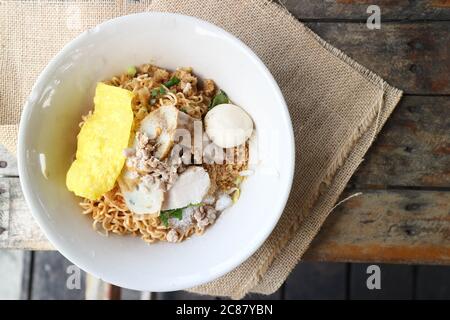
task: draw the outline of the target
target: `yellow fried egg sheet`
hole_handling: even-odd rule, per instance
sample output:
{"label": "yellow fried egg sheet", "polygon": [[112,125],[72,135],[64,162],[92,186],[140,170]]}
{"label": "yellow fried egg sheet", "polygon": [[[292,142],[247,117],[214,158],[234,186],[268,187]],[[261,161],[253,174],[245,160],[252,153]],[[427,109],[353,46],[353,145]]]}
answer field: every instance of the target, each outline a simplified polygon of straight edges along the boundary
{"label": "yellow fried egg sheet", "polygon": [[76,159],[72,164],[67,174],[66,183],[68,189],[77,195],[92,200],[96,200],[113,188],[125,162],[123,151],[128,146],[133,120],[133,115],[131,103],[133,95],[130,91],[98,82],[96,89],[94,100],[95,107],[94,112],[84,123],[78,136]]}

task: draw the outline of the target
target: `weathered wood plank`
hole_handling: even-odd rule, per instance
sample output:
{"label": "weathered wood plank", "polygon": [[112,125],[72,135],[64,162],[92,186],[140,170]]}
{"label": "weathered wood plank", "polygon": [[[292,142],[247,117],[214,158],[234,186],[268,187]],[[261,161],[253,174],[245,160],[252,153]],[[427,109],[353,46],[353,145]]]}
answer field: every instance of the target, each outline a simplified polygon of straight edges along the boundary
{"label": "weathered wood plank", "polygon": [[84,296],[86,300],[122,300],[122,292],[123,292],[122,288],[112,285],[98,278],[97,278],[90,274],[86,274],[86,276]]}
{"label": "weathered wood plank", "polygon": [[21,290],[21,294],[20,299],[23,300],[30,300],[31,298],[32,275],[33,266],[34,262],[34,251],[26,250],[28,251],[22,251],[23,253],[23,262],[22,279],[21,283],[22,285]]}
{"label": "weathered wood plank", "polygon": [[107,300],[121,300],[121,288],[113,285],[111,284],[107,284],[106,288],[107,288],[106,296]]}
{"label": "weathered wood plank", "polygon": [[151,300],[155,299],[155,297],[156,293],[150,292],[144,292],[133,290],[121,288],[121,300]]}
{"label": "weathered wood plank", "polygon": [[[306,258],[310,260],[331,261],[369,261],[433,263],[450,264],[450,192],[439,191],[389,190],[363,190],[363,195],[349,200],[336,209],[326,221],[321,231],[306,254]],[[47,249],[53,249],[31,217],[21,193],[17,178],[0,178],[0,184],[3,188],[7,187],[11,196],[11,210],[9,214],[10,223],[6,228],[7,237],[0,241],[0,247],[4,248]]]}
{"label": "weathered wood plank", "polygon": [[408,300],[413,299],[414,287],[414,267],[406,265],[397,265],[377,264],[380,269],[380,282],[381,288],[369,290],[367,286],[367,279],[373,273],[367,274],[367,267],[371,264],[350,264],[350,283],[349,298],[353,300],[376,300],[380,299],[387,300]]}
{"label": "weathered wood plank", "polygon": [[[363,195],[350,199],[337,208],[330,215],[305,255],[305,259],[325,261],[377,262],[411,263],[444,264],[450,264],[450,192],[401,190],[365,190]],[[343,198],[350,195],[344,193]]]}
{"label": "weathered wood plank", "polygon": [[364,66],[378,74],[391,84],[410,94],[450,94],[450,54],[449,50],[450,36],[450,21],[446,22],[422,23],[383,23],[380,30],[369,30],[364,23],[323,23],[319,22],[307,23],[310,28],[328,42],[341,50]]}
{"label": "weathered wood plank", "polygon": [[450,20],[450,2],[446,0],[421,0],[417,1],[395,0],[334,0],[322,1],[300,0],[278,0],[295,16],[300,20],[309,19],[341,19],[358,20],[365,19],[369,16],[366,12],[369,5],[378,5],[381,10],[381,16],[382,20]]}
{"label": "weathered wood plank", "polygon": [[58,252],[41,251],[35,253],[33,272],[32,284],[31,299],[36,300],[51,300],[55,299],[62,300],[84,300],[85,296],[85,273],[81,270],[80,275],[79,288],[71,288],[67,286],[67,282],[69,275],[74,274],[67,268],[73,264],[67,260]]}
{"label": "weathered wood plank", "polygon": [[366,155],[365,160],[353,177],[350,183],[357,186],[411,186],[434,187],[450,187],[450,97],[435,97],[405,96],[397,107]]}
{"label": "weathered wood plank", "polygon": [[343,263],[328,263],[306,262],[300,262],[288,277],[285,283],[285,299],[289,300],[293,299],[304,300],[316,300],[320,299],[333,300],[342,300],[347,298],[347,283],[348,285],[347,273],[348,265]]}
{"label": "weathered wood plank", "polygon": [[22,271],[24,270],[23,263],[23,251],[15,250],[0,250],[0,300],[17,300],[21,298],[22,276]]}
{"label": "weathered wood plank", "polygon": [[0,145],[0,176],[18,176],[18,172],[17,163],[16,157],[9,153],[4,146]]}
{"label": "weathered wood plank", "polygon": [[10,220],[10,216],[11,208],[10,203],[11,193],[10,195],[9,181],[0,181],[0,241],[5,241],[9,236]]}
{"label": "weathered wood plank", "polygon": [[0,224],[0,248],[34,249],[39,250],[54,249],[44,235],[31,215],[22,193],[18,178],[0,178],[0,209]]}

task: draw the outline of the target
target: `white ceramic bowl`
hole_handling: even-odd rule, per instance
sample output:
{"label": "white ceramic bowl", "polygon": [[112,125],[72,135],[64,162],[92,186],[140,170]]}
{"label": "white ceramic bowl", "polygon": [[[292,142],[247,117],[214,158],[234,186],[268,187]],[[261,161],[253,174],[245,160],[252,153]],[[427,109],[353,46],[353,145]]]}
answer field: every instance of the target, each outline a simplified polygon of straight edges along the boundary
{"label": "white ceramic bowl", "polygon": [[[143,13],[117,18],[106,22],[82,34],[63,48],[59,54],[49,63],[37,80],[27,101],[21,118],[18,149],[19,170],[23,191],[32,213],[50,241],[63,255],[84,270],[110,283],[131,289],[154,291],[168,291],[189,288],[212,280],[232,270],[257,250],[272,231],[282,213],[290,191],[294,168],[294,143],[292,126],[285,102],[279,88],[268,70],[260,60],[247,46],[230,34],[211,24],[191,17],[165,13]],[[135,237],[101,236],[92,229],[90,217],[82,215],[77,198],[65,188],[65,177],[76,149],[76,139],[80,117],[91,107],[96,82],[107,79],[131,66],[149,62],[171,69],[181,66],[192,66],[199,76],[214,79],[228,94],[235,103],[243,107],[253,118],[258,136],[259,162],[254,167],[255,173],[246,180],[243,186],[240,200],[223,214],[213,226],[201,237],[194,237],[180,244],[160,243],[149,245]]]}

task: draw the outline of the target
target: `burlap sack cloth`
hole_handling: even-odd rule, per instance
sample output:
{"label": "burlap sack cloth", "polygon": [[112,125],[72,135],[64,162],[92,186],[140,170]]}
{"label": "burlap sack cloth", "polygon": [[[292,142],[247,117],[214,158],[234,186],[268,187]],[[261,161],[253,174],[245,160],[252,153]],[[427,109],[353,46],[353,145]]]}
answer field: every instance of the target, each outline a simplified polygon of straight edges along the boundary
{"label": "burlap sack cloth", "polygon": [[269,1],[255,0],[236,1],[232,0],[206,0],[102,1],[98,0],[89,2],[33,1],[20,2],[12,1],[0,2],[1,82],[0,142],[14,152],[21,108],[37,76],[52,56],[79,33],[110,18],[131,13],[151,10],[176,12],[198,17],[218,25],[241,39],[262,59],[277,81],[287,102],[294,126],[296,143],[296,170],[291,195],[285,210],[276,228],[264,244],[255,254],[236,269],[213,282],[191,289],[197,293],[242,298],[248,291],[269,294],[277,290],[300,259],[332,209],[347,182],[360,163],[376,135],[400,99],[402,92],[390,86],[380,78],[322,40],[278,5]]}

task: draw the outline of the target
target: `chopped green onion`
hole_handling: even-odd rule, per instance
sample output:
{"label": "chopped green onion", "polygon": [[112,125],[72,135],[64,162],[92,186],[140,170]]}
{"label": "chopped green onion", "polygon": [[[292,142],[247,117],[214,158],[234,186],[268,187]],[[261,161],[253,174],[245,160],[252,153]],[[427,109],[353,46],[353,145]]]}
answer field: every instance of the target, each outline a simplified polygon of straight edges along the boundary
{"label": "chopped green onion", "polygon": [[159,95],[165,94],[166,92],[166,91],[163,87],[160,87],[152,89],[151,94],[152,97],[155,98]]}
{"label": "chopped green onion", "polygon": [[223,90],[219,90],[219,91],[214,97],[210,104],[209,109],[211,109],[218,105],[223,104],[230,103],[230,101],[227,95]]}
{"label": "chopped green onion", "polygon": [[165,82],[164,85],[165,87],[169,88],[173,86],[178,84],[180,81],[180,79],[176,77],[172,77],[169,81]]}
{"label": "chopped green onion", "polygon": [[168,221],[169,217],[169,214],[163,212],[163,213],[160,214],[160,219],[162,223],[165,227],[168,227],[169,225]]}
{"label": "chopped green onion", "polygon": [[[160,87],[152,89],[151,94],[151,96],[155,98],[156,97],[159,95],[162,95],[166,93],[166,89],[162,86],[160,86]],[[180,79],[173,77],[167,82],[163,84],[164,86],[168,88],[179,83],[180,81]],[[176,93],[176,91],[175,90],[171,90],[171,92]]]}
{"label": "chopped green onion", "polygon": [[137,71],[136,67],[135,66],[131,66],[127,68],[127,74],[132,77],[134,77],[136,75]]}
{"label": "chopped green onion", "polygon": [[236,203],[238,200],[240,196],[240,189],[236,189],[238,190],[235,190],[232,196],[232,199],[233,203]]}
{"label": "chopped green onion", "polygon": [[157,96],[159,92],[159,88],[154,88],[156,89],[152,89],[151,93],[152,97],[156,97]]}

